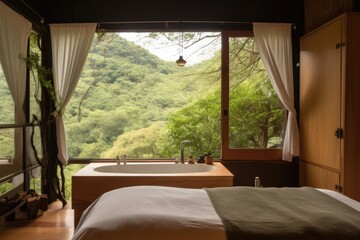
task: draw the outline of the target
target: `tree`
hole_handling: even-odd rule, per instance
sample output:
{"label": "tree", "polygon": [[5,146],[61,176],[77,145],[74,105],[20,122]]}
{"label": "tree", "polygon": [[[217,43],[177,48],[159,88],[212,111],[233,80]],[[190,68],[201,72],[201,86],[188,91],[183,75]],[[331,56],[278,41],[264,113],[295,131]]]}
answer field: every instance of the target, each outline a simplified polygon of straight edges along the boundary
{"label": "tree", "polygon": [[[68,107],[70,114],[66,128],[71,142],[71,156],[85,156],[86,153],[99,155],[86,157],[112,156],[118,153],[116,149],[123,149],[134,157],[173,157],[179,155],[180,141],[191,140],[190,148],[195,157],[210,151],[216,156],[220,156],[221,139],[220,118],[220,106],[221,56],[219,50],[212,58],[195,65],[179,68],[172,62],[164,62],[143,49],[128,42],[115,33],[102,35],[104,42],[96,41],[90,55],[91,57],[86,65],[74,96]],[[230,146],[237,147],[266,148],[281,145],[284,112],[265,73],[253,38],[232,38],[230,50],[230,138]],[[220,34],[188,33],[184,34],[186,47],[190,47],[205,39],[219,39]],[[179,35],[175,33],[160,33],[171,40],[173,44],[177,44]],[[81,106],[81,116],[76,124],[75,117],[77,110],[76,105]],[[127,114],[116,120],[118,110]],[[159,130],[158,122],[166,123],[161,125],[165,129]],[[161,35],[150,34],[150,37],[156,38]]]}
{"label": "tree", "polygon": [[193,156],[199,156],[205,153],[211,152],[214,156],[219,157],[221,144],[220,137],[220,93],[218,89],[211,94],[207,95],[195,102],[181,109],[170,117],[167,126],[167,130],[168,134],[166,136],[167,141],[173,143],[169,146],[165,147],[165,153],[168,154],[179,152],[180,143],[185,140],[191,141],[188,145]]}
{"label": "tree", "polygon": [[273,88],[266,73],[259,55],[257,47],[253,38],[232,38],[230,44],[230,85],[229,108],[229,140],[230,148],[261,148],[278,147],[282,144],[282,140],[284,121],[284,109]]}

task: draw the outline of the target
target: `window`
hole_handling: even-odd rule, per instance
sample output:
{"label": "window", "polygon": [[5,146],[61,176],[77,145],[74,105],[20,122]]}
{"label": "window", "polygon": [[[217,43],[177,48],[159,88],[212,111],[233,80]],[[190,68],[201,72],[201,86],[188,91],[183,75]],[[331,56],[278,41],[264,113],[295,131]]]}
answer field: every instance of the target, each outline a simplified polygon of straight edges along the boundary
{"label": "window", "polygon": [[286,116],[286,112],[283,106],[270,82],[264,67],[257,48],[256,43],[251,33],[224,33],[223,40],[223,62],[228,63],[229,68],[223,68],[223,140],[223,158],[228,159],[247,159],[247,160],[272,158],[277,159],[281,159],[281,154]]}
{"label": "window", "polygon": [[[123,34],[115,33],[97,34],[95,38],[82,74],[74,94],[66,110],[65,121],[69,154],[70,158],[114,158],[118,155],[126,154],[131,158],[172,158],[179,157],[180,151],[180,144],[184,139],[192,142],[186,146],[187,155],[191,154],[195,156],[211,151],[216,156],[220,158],[220,33],[201,32],[197,33],[129,33]],[[183,55],[187,63],[184,67],[179,67],[175,63],[182,51],[181,43],[183,43]],[[138,45],[133,44],[132,39],[136,39]]]}
{"label": "window", "polygon": [[[192,155],[196,158],[205,153],[211,153],[218,158],[238,159],[238,152],[232,155],[233,151],[254,150],[258,152],[275,150],[281,154],[282,138],[285,113],[271,85],[263,68],[252,36],[232,36],[222,37],[229,43],[225,45],[228,60],[224,62],[224,45],[221,40],[221,32],[188,32],[154,33],[97,33],[79,82],[65,113],[65,120],[68,148],[70,158],[113,158],[126,154],[130,158],[148,159],[173,158],[180,156],[180,143],[185,140],[190,140],[186,145],[186,155]],[[185,67],[179,67],[175,63],[181,54],[187,62]],[[224,117],[229,120],[225,130],[221,123]],[[221,69],[228,65],[228,73]],[[227,111],[228,115],[223,116],[223,111]],[[222,106],[221,101],[227,104]]]}
{"label": "window", "polygon": [[15,151],[14,147],[14,143],[15,133],[14,128],[8,128],[8,126],[15,123],[15,105],[5,78],[1,65],[0,66],[0,93],[1,97],[0,106],[0,127],[1,125],[0,132],[0,164],[11,163]]}

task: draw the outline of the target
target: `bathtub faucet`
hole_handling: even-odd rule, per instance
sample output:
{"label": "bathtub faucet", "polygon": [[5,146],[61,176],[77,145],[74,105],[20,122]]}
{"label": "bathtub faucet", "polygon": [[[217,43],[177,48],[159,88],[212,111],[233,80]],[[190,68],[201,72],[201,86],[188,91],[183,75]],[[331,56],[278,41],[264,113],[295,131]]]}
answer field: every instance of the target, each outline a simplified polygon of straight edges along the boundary
{"label": "bathtub faucet", "polygon": [[121,155],[123,156],[123,162],[125,166],[127,162],[127,156],[129,156],[125,154]]}
{"label": "bathtub faucet", "polygon": [[185,140],[181,142],[180,151],[180,163],[184,164],[185,162],[184,152],[185,146],[184,147],[185,143],[190,143],[190,142],[189,140]]}
{"label": "bathtub faucet", "polygon": [[[124,154],[122,156],[123,158],[123,162],[125,166],[127,162],[127,156],[128,155]],[[117,165],[120,165],[121,161],[120,157],[118,156],[116,156],[116,159]]]}

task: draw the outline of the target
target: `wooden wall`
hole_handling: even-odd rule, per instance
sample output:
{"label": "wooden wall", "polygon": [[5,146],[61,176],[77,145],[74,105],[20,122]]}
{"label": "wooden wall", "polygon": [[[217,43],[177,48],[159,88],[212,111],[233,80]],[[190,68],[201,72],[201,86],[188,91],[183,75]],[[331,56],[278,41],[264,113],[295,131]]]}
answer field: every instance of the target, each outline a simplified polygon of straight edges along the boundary
{"label": "wooden wall", "polygon": [[305,33],[306,33],[324,24],[330,20],[340,15],[345,12],[360,11],[360,0],[315,0],[317,1],[311,0],[304,0],[304,29]]}
{"label": "wooden wall", "polygon": [[265,187],[296,187],[299,185],[298,180],[298,162],[296,159],[292,161],[294,162],[280,161],[222,161],[222,164],[232,172],[234,176],[234,185],[237,186],[241,185],[246,186],[254,186],[254,180],[256,176],[260,177],[262,185]]}

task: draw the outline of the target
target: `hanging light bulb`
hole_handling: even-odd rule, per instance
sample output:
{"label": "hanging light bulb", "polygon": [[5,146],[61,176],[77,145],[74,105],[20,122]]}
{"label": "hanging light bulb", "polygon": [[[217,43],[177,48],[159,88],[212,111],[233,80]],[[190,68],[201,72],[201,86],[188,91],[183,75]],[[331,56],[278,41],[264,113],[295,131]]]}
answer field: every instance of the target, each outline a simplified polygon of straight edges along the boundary
{"label": "hanging light bulb", "polygon": [[179,66],[183,66],[187,63],[186,60],[184,60],[182,55],[180,55],[178,60],[176,60],[176,64]]}
{"label": "hanging light bulb", "polygon": [[183,66],[187,63],[186,60],[184,60],[182,53],[183,55],[183,33],[182,31],[181,42],[180,41],[180,37],[179,40],[179,45],[181,45],[181,53],[178,60],[176,60],[176,64],[179,66]]}

